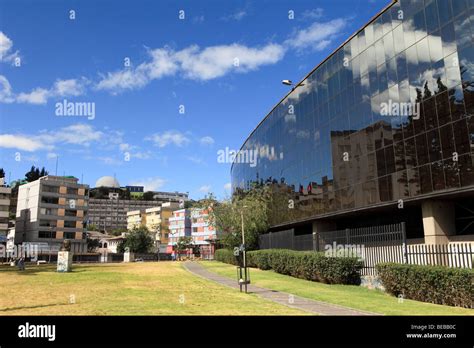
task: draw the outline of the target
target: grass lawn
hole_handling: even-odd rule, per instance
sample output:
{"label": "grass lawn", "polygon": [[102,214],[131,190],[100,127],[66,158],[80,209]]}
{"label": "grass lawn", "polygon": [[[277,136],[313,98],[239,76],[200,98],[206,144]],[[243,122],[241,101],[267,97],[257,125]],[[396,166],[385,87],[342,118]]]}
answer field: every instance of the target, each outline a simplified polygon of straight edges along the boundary
{"label": "grass lawn", "polygon": [[[296,295],[307,298],[331,303],[362,310],[389,315],[474,315],[474,310],[470,309],[439,305],[410,300],[405,300],[400,304],[397,298],[389,295],[379,290],[370,290],[364,287],[348,285],[331,285],[299,279],[279,274],[272,271],[264,271],[252,268],[250,271],[250,277],[253,284],[259,286]],[[204,261],[200,263],[209,270],[221,275],[233,278],[237,275],[235,266],[215,261]]]}
{"label": "grass lawn", "polygon": [[[0,315],[307,315],[307,313],[262,299],[254,295],[247,295],[196,276],[185,270],[180,262],[152,262],[144,263],[81,265],[73,265],[73,273],[57,273],[54,265],[27,265],[26,271],[20,273],[16,267],[0,266]],[[74,295],[75,303],[70,303],[70,295]]]}

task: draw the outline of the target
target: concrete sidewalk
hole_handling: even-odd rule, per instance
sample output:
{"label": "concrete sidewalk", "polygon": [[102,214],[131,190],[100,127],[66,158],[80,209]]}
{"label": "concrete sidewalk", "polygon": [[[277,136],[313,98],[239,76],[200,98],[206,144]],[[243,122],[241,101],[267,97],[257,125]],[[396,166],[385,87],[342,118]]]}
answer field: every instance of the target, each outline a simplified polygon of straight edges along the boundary
{"label": "concrete sidewalk", "polygon": [[[313,300],[286,293],[268,289],[249,284],[248,289],[248,293],[254,293],[265,299],[290,307],[298,309],[315,314],[321,315],[346,316],[371,315],[381,315],[379,314],[357,310],[341,306]],[[201,277],[235,289],[240,289],[236,279],[231,279],[209,271],[207,269],[197,262],[188,261],[184,265],[185,268],[192,273]]]}

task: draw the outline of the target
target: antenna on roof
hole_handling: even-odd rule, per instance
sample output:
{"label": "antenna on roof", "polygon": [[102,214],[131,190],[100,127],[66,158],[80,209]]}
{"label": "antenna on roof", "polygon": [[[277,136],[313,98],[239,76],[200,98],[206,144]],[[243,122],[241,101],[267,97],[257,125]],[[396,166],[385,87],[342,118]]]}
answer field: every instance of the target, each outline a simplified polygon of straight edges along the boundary
{"label": "antenna on roof", "polygon": [[56,159],[55,172],[56,177],[58,174],[58,157],[59,157],[56,153]]}

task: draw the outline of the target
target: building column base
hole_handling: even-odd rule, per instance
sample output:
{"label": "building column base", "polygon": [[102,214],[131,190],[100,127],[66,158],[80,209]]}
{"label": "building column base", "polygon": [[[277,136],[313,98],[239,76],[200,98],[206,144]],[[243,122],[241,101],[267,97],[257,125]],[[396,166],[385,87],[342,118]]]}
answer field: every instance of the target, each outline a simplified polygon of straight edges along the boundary
{"label": "building column base", "polygon": [[449,242],[449,236],[455,235],[455,213],[454,204],[450,202],[431,200],[422,202],[422,210],[425,244],[445,244]]}

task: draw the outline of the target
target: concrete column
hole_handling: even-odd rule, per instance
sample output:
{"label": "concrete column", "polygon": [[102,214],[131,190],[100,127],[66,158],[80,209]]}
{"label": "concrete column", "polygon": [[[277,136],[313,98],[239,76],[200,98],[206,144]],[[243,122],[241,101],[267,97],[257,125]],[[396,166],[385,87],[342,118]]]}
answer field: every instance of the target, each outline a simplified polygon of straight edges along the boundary
{"label": "concrete column", "polygon": [[313,251],[318,251],[319,248],[318,243],[319,243],[318,236],[319,233],[324,232],[332,231],[336,230],[336,226],[335,222],[331,221],[318,220],[314,221],[313,221],[312,225],[313,241]]}
{"label": "concrete column", "polygon": [[454,204],[450,202],[432,200],[422,201],[422,210],[425,244],[444,244],[449,242],[449,236],[455,235],[455,211]]}

